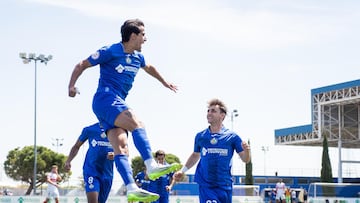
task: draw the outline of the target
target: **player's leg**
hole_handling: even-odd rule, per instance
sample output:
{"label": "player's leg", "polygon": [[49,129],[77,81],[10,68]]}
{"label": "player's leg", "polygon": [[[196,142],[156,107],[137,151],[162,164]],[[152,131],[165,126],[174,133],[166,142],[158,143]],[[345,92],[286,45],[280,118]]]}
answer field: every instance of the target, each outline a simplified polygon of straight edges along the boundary
{"label": "player's leg", "polygon": [[98,203],[98,197],[100,188],[100,184],[99,179],[95,176],[88,174],[84,173],[83,175],[85,188],[86,195],[88,203]]}
{"label": "player's leg", "polygon": [[165,165],[159,166],[156,162],[153,157],[149,139],[148,139],[146,131],[143,124],[138,120],[131,110],[127,109],[120,113],[117,117],[115,121],[115,125],[128,130],[132,133],[134,143],[141,156],[144,161],[148,174],[150,180],[154,180],[164,175],[175,171],[180,169],[181,165],[177,163],[174,163],[170,165]]}
{"label": "player's leg", "polygon": [[137,186],[135,182],[130,164],[129,165],[128,155],[127,132],[120,128],[114,128],[107,131],[107,136],[113,148],[115,156],[114,155],[114,160],[116,168],[120,174],[126,186],[127,190],[127,196],[129,201],[137,201],[152,202],[158,199],[159,195],[141,189]]}
{"label": "player's leg", "polygon": [[215,189],[213,188],[211,188],[211,189],[207,187],[199,186],[199,202],[202,203],[210,203],[208,202],[215,203],[222,203],[218,196],[218,195]]}
{"label": "player's leg", "polygon": [[110,192],[111,190],[113,179],[112,177],[103,177],[105,178],[101,178],[100,183],[100,190],[98,199],[98,203],[106,203]]}
{"label": "player's leg", "polygon": [[[144,126],[136,117],[128,107],[124,100],[123,100],[111,92],[105,92],[101,93],[96,93],[94,97],[93,104],[93,110],[106,132],[109,133],[112,129],[117,128],[121,128],[131,132],[132,134],[134,143],[141,156],[144,161],[148,171],[149,178],[154,180],[164,175],[180,169],[181,165],[177,163],[173,163],[172,165],[168,166],[163,166],[159,168],[156,162],[152,156],[152,152],[149,140],[146,133]],[[116,139],[110,141],[113,147],[121,143],[115,143]],[[115,156],[121,153],[114,149]],[[117,133],[110,133],[115,137],[116,136],[113,135]],[[116,164],[116,158],[115,161]]]}
{"label": "player's leg", "polygon": [[50,190],[49,197],[50,197],[49,200],[52,199],[54,199],[55,203],[59,203],[59,198],[60,196],[58,188],[53,189],[51,192]]}

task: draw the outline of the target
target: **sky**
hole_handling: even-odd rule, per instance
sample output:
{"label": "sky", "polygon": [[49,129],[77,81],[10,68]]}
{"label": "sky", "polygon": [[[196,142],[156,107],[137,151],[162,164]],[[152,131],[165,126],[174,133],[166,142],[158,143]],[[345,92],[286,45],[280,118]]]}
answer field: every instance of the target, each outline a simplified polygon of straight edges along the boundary
{"label": "sky", "polygon": [[[85,71],[76,84],[81,93],[74,98],[68,97],[67,86],[74,66],[103,46],[119,42],[121,38],[120,27],[126,19],[138,18],[144,21],[147,40],[141,49],[148,64],[154,65],[165,79],[178,85],[180,91],[173,93],[143,71],[139,72],[127,101],[136,114],[145,124],[153,150],[162,149],[177,156],[184,163],[192,151],[195,134],[208,126],[206,118],[207,102],[213,98],[219,98],[225,102],[230,111],[236,109],[240,114],[231,121],[231,115],[226,118],[224,125],[235,130],[243,140],[251,140],[253,175],[275,175],[316,176],[320,174],[322,148],[316,147],[274,146],[274,130],[311,123],[311,112],[310,93],[311,89],[358,79],[360,37],[360,2],[353,0],[342,1],[328,0],[313,1],[309,0],[260,0],[256,1],[232,0],[201,0],[197,1],[187,0],[175,1],[157,0],[150,1],[108,0],[6,0],[0,2],[1,46],[2,64],[0,68],[1,106],[2,140],[0,146],[0,163],[4,162],[9,151],[19,147],[33,145],[34,139],[35,67],[34,62],[24,65],[19,57],[20,52],[52,55],[53,59],[46,65],[41,63],[37,64],[36,130],[37,144],[67,155],[84,127],[97,122],[91,108],[92,97],[96,89],[99,75],[99,66],[94,67]],[[82,175],[82,165],[87,147],[85,143],[72,163],[73,180]],[[359,164],[344,164],[343,176],[358,177],[360,173]],[[329,150],[334,176],[337,176],[338,160],[337,148]],[[359,149],[342,151],[343,159],[359,160]],[[245,165],[235,158],[233,173],[244,174]],[[130,157],[139,156],[129,136]],[[10,181],[0,166],[0,181]],[[117,175],[115,181],[122,182]]]}

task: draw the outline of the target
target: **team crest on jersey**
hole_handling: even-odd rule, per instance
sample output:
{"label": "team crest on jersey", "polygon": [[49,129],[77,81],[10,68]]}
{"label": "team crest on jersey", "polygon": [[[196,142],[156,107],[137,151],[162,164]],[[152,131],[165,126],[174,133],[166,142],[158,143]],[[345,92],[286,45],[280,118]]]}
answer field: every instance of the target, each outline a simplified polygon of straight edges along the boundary
{"label": "team crest on jersey", "polygon": [[99,58],[100,55],[99,51],[96,52],[91,55],[91,58],[95,60]]}
{"label": "team crest on jersey", "polygon": [[218,143],[218,140],[216,138],[212,138],[210,141],[210,143],[214,145]]}
{"label": "team crest on jersey", "polygon": [[131,61],[130,55],[127,55],[126,59],[125,60],[127,64],[131,64],[132,60]]}

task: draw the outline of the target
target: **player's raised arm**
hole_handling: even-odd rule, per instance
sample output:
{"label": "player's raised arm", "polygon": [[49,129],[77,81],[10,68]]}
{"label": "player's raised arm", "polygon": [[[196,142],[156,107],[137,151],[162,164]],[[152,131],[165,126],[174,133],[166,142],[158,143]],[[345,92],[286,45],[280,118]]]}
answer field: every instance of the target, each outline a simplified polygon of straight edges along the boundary
{"label": "player's raised arm", "polygon": [[85,69],[86,69],[92,66],[88,60],[86,59],[77,64],[74,69],[70,78],[70,81],[68,87],[68,95],[71,97],[75,97],[77,93],[78,94],[79,94],[79,90],[75,87],[76,82]]}

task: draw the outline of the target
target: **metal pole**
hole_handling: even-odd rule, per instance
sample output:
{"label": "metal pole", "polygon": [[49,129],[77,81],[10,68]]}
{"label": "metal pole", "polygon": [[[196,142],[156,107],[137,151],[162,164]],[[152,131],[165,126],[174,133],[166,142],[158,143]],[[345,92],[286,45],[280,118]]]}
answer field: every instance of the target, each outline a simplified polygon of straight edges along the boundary
{"label": "metal pole", "polygon": [[35,66],[35,70],[34,74],[35,76],[35,84],[34,92],[35,90],[34,99],[34,166],[33,187],[33,194],[36,195],[36,186],[37,176],[36,178],[37,172],[37,60],[34,60]]}
{"label": "metal pole", "polygon": [[37,143],[36,145],[37,139],[37,61],[40,61],[41,63],[45,63],[45,65],[52,59],[52,55],[48,55],[46,58],[44,54],[42,54],[38,55],[37,57],[35,53],[29,53],[28,56],[25,52],[21,52],[20,54],[19,52],[19,57],[22,59],[24,64],[28,64],[29,62],[34,61],[35,65],[34,74],[34,164],[33,173],[34,171],[33,178],[33,194],[36,195],[37,172]]}
{"label": "metal pole", "polygon": [[341,155],[342,149],[341,151],[342,145],[342,131],[341,133],[342,127],[342,123],[343,111],[343,107],[342,105],[338,105],[338,132],[339,136],[338,137],[338,170],[338,183],[342,183],[343,182],[342,175],[342,153]]}

